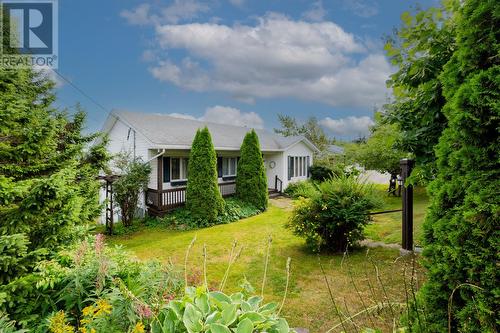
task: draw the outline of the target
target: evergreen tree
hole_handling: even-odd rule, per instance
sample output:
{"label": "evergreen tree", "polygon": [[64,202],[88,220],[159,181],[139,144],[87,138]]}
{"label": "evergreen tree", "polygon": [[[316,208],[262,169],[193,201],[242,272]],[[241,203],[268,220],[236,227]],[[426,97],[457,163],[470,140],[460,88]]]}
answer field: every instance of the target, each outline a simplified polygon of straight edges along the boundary
{"label": "evergreen tree", "polygon": [[268,203],[268,195],[267,180],[264,163],[260,146],[259,139],[254,129],[246,134],[240,149],[241,156],[238,162],[236,182],[236,195],[241,199],[252,204],[259,209],[266,210]]}
{"label": "evergreen tree", "polygon": [[427,316],[419,319],[426,332],[448,332],[448,319],[450,315],[452,332],[496,332],[500,324],[499,310],[500,298],[500,271],[498,267],[498,255],[500,251],[500,221],[499,212],[500,184],[499,141],[500,117],[500,7],[497,0],[468,0],[460,4],[453,17],[457,26],[456,48],[451,59],[445,66],[441,79],[446,103],[443,111],[449,125],[443,132],[436,150],[437,162],[437,178],[431,184],[432,203],[425,222],[425,264],[428,269],[427,281],[419,293]]}
{"label": "evergreen tree", "polygon": [[204,225],[211,225],[224,210],[224,202],[220,193],[218,185],[217,166],[217,158],[209,130],[206,127],[198,130],[193,141],[189,159],[188,172],[188,180],[186,192],[186,205],[188,209],[194,217],[200,219]]}
{"label": "evergreen tree", "polygon": [[[103,145],[96,145],[86,152],[84,149],[96,136],[83,136],[81,132],[84,126],[85,114],[80,110],[70,120],[65,111],[58,111],[51,106],[55,98],[53,91],[54,83],[41,73],[28,69],[7,69],[0,66],[0,268],[0,294],[4,296],[0,306],[0,310],[9,312],[14,320],[20,314],[18,305],[22,303],[27,305],[35,287],[29,278],[29,274],[40,259],[48,257],[62,246],[80,237],[86,230],[85,225],[100,213],[100,206],[98,202],[99,184],[94,178],[107,160],[107,155]],[[32,306],[42,306],[42,300],[32,300]]]}

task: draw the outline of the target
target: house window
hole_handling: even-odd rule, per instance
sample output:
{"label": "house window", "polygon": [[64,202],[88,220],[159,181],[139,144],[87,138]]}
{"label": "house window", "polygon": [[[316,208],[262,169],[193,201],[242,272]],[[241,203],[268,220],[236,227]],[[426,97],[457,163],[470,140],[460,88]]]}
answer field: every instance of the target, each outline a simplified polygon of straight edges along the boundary
{"label": "house window", "polygon": [[290,179],[296,177],[307,177],[308,173],[308,168],[309,160],[308,156],[289,156],[288,159],[288,164],[289,162],[288,169],[289,172],[288,177]]}
{"label": "house window", "polygon": [[222,176],[225,177],[235,176],[236,175],[237,165],[237,159],[236,157],[233,157],[229,158],[223,158],[222,161]]}
{"label": "house window", "polygon": [[174,181],[183,180],[187,180],[188,176],[188,158],[172,157],[171,160],[171,167],[170,165],[171,171],[171,180]]}

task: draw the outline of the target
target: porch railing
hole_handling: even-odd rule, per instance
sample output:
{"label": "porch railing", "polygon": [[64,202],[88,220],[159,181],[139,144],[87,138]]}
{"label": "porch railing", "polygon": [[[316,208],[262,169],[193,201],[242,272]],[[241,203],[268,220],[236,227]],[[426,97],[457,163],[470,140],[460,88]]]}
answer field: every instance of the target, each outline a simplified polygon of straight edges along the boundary
{"label": "porch railing", "polygon": [[[147,206],[159,212],[163,211],[167,211],[184,205],[186,200],[186,187],[178,187],[160,191],[153,189],[148,188],[146,194],[146,202]],[[225,183],[220,183],[218,184],[220,192],[223,197],[229,196],[235,194],[236,190],[236,182],[227,182]]]}
{"label": "porch railing", "polygon": [[274,189],[280,193],[282,193],[283,185],[283,183],[281,179],[276,175],[275,178],[275,185]]}

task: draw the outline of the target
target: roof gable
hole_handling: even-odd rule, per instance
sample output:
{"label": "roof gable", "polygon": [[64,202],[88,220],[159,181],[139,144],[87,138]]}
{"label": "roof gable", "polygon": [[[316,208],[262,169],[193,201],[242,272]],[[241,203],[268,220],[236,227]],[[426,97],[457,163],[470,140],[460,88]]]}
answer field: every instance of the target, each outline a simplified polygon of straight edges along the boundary
{"label": "roof gable", "polygon": [[[212,136],[212,140],[215,148],[221,150],[239,150],[241,144],[245,135],[252,128],[208,122],[190,119],[178,118],[163,114],[148,114],[114,110],[108,118],[103,129],[104,133],[112,129],[108,125],[114,121],[110,117],[120,120],[140,133],[151,143],[151,148],[181,149],[190,147],[195,134],[198,129],[207,126]],[[282,151],[304,140],[311,150],[318,150],[315,146],[303,136],[284,137],[267,131],[262,129],[255,129],[259,139],[262,151]]]}

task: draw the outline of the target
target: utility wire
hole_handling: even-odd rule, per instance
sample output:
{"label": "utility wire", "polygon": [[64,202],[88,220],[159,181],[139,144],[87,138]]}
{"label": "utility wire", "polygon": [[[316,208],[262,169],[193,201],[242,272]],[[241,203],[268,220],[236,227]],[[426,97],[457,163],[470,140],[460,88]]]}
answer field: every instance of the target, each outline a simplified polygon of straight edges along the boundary
{"label": "utility wire", "polygon": [[50,69],[63,80],[73,87],[75,89],[81,94],[97,106],[109,114],[110,112],[109,110],[96,100],[89,95],[84,91],[56,70],[52,68]]}

